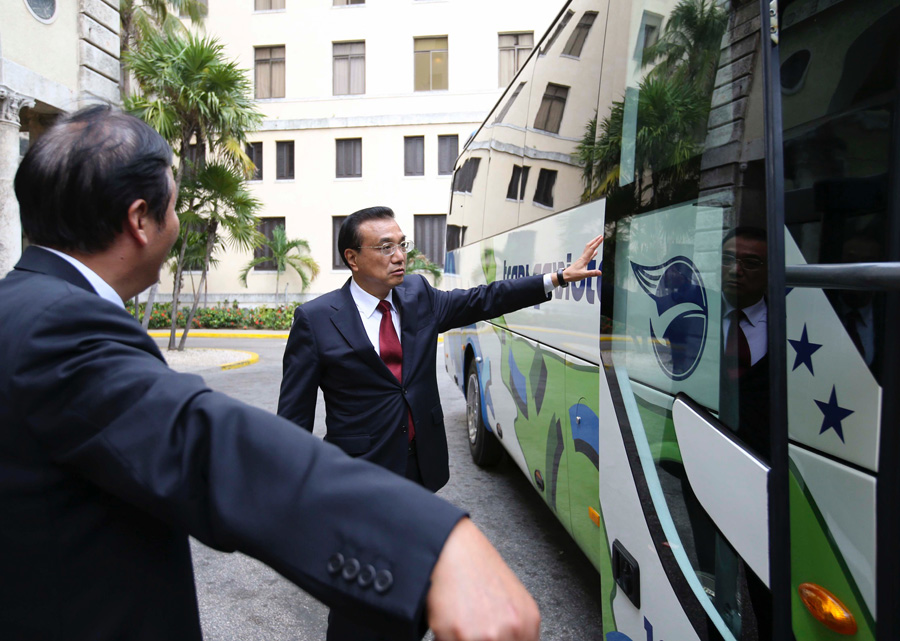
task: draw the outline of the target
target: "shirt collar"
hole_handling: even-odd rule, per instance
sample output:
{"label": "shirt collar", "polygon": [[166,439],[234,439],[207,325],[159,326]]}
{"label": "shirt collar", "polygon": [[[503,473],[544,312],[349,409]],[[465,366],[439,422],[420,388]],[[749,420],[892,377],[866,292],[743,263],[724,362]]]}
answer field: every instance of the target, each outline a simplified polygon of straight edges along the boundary
{"label": "shirt collar", "polygon": [[37,246],[42,249],[50,252],[65,260],[78,270],[86,279],[100,297],[111,302],[124,309],[124,304],[121,298],[111,286],[92,270],[81,262],[69,255],[52,248],[44,246]]}
{"label": "shirt collar", "polygon": [[[763,297],[754,304],[741,310],[744,314],[751,325],[755,326],[762,320],[767,320],[767,305],[764,297]],[[722,298],[725,306],[725,314],[722,316],[726,316],[736,308]]]}
{"label": "shirt collar", "polygon": [[[350,293],[360,313],[366,318],[371,317],[375,312],[380,299],[379,299],[365,291],[357,284],[355,280],[351,278],[350,287]],[[384,300],[391,304],[392,309],[396,309],[393,303],[392,296],[392,291],[390,291]]]}

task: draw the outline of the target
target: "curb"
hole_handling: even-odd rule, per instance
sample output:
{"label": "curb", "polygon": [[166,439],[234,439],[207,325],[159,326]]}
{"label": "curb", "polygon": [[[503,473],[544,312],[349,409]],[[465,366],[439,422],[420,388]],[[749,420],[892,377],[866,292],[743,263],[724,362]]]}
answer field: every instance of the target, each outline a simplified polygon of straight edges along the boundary
{"label": "curb", "polygon": [[[211,331],[191,331],[188,337],[211,338],[241,338],[282,339],[286,340],[289,336],[289,333],[272,333],[264,334],[248,332],[244,332],[240,330],[234,331],[225,331],[221,332]],[[154,330],[150,330],[147,335],[156,338],[164,338],[170,335],[170,331]]]}
{"label": "curb", "polygon": [[253,364],[259,361],[259,356],[257,353],[241,350],[233,350],[236,351],[242,352],[248,355],[246,359],[224,364],[218,367],[222,370],[228,370],[242,368]]}

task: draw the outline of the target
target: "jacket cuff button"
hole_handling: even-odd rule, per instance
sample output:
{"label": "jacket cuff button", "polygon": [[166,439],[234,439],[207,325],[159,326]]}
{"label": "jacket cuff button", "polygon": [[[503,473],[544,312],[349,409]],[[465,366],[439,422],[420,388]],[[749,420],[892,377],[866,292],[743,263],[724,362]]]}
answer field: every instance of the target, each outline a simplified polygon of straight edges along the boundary
{"label": "jacket cuff button", "polygon": [[376,573],[374,584],[374,588],[377,593],[382,594],[386,593],[391,587],[393,583],[393,578],[391,572],[387,570],[382,570]]}
{"label": "jacket cuff button", "polygon": [[342,573],[343,578],[348,581],[352,581],[356,578],[360,571],[360,564],[358,560],[354,558],[349,558],[344,565]]}
{"label": "jacket cuff button", "polygon": [[344,564],[344,559],[343,555],[339,553],[336,553],[329,558],[327,565],[327,570],[329,574],[334,575],[341,571]]}
{"label": "jacket cuff button", "polygon": [[358,585],[363,588],[367,588],[374,582],[376,574],[375,568],[371,565],[368,564],[363,566],[357,578]]}

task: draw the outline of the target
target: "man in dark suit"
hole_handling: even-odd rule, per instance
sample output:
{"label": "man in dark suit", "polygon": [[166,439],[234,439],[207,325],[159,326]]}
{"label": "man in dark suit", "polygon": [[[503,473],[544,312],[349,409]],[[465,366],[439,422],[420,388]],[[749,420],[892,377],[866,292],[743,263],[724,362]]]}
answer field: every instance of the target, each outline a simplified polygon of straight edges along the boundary
{"label": "man in dark suit", "polygon": [[418,639],[429,622],[440,640],[505,638],[537,640],[540,620],[533,602],[496,553],[460,511],[417,486],[364,462],[355,461],[282,419],[209,390],[199,377],[170,371],[156,346],[121,304],[154,282],[178,232],[170,148],[148,125],[104,106],[78,112],[49,130],[27,153],[14,181],[24,230],[31,242],[13,272],[0,282],[0,563],[0,625],[4,638],[31,640],[199,640],[201,636],[188,540],[188,534],[219,550],[241,550],[265,562],[326,604],[394,639]]}
{"label": "man in dark suit", "polygon": [[[338,239],[338,251],[353,274],[344,286],[297,308],[286,348],[278,414],[312,431],[318,387],[322,388],[326,404],[326,440],[342,448],[347,453],[376,463],[436,491],[449,479],[448,452],[436,377],[436,344],[439,333],[547,301],[554,287],[601,274],[585,266],[595,257],[603,236],[591,240],[578,260],[557,273],[496,282],[468,290],[441,291],[431,287],[422,276],[405,276],[406,254],[411,246],[388,207],[372,207],[355,212],[342,223]],[[328,641],[359,641],[374,638],[332,613],[329,617]]]}

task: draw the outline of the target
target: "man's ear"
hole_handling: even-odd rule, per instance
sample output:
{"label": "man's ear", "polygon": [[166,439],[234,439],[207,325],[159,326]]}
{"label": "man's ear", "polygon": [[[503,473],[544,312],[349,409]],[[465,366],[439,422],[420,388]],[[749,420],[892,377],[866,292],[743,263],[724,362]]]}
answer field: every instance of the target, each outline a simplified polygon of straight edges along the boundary
{"label": "man's ear", "polygon": [[358,251],[351,248],[344,249],[344,256],[348,263],[352,271],[358,271],[357,261],[356,263],[357,255]]}
{"label": "man's ear", "polygon": [[155,224],[150,219],[149,212],[149,208],[146,201],[142,199],[138,199],[133,202],[128,209],[124,232],[132,236],[140,246],[146,246],[149,241],[147,230],[150,224]]}

